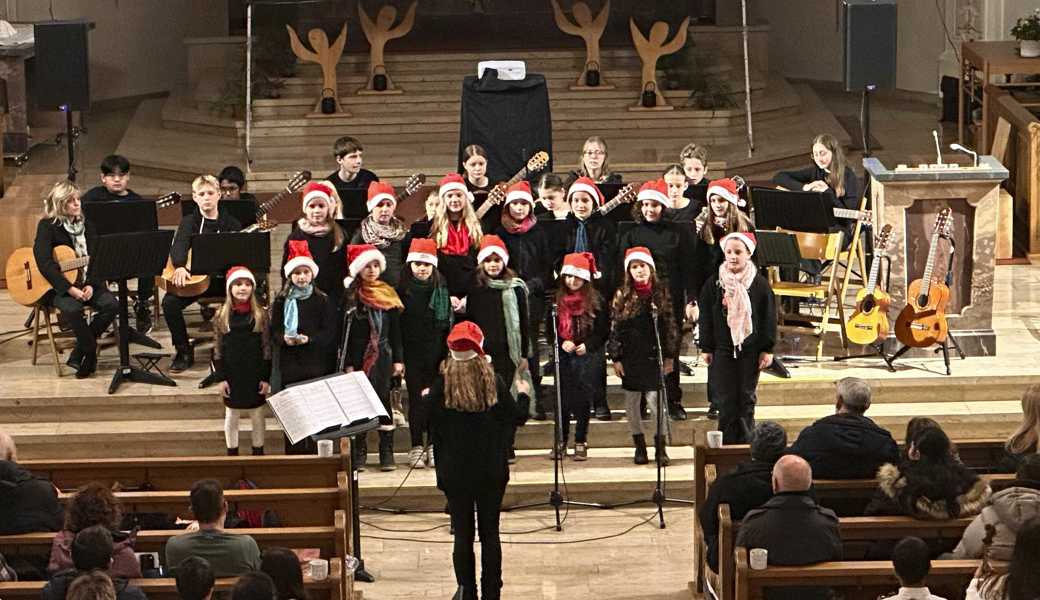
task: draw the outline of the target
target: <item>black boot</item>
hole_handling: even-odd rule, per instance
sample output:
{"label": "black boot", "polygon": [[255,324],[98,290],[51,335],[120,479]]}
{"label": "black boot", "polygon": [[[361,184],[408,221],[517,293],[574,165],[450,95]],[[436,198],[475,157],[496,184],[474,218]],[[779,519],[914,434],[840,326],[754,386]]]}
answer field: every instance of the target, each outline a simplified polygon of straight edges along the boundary
{"label": "black boot", "polygon": [[612,421],[612,414],[608,406],[604,404],[596,407],[595,406],[594,413],[595,418],[601,421]]}
{"label": "black boot", "polygon": [[227,456],[239,456],[239,449],[240,448],[237,447],[233,448],[227,448]]}
{"label": "black boot", "polygon": [[670,417],[674,420],[686,420],[687,416],[686,412],[684,408],[680,402],[668,402],[668,412]]}
{"label": "black boot", "polygon": [[355,471],[365,471],[367,460],[367,436],[363,434],[353,439],[352,454],[352,459]]}
{"label": "black boot", "polygon": [[75,376],[78,379],[83,379],[89,377],[96,371],[97,361],[97,355],[96,350],[85,352],[76,371]]}
{"label": "black boot", "polygon": [[393,440],[393,431],[379,431],[379,458],[381,471],[392,471],[397,469],[394,461]]}
{"label": "black boot", "polygon": [[649,462],[645,440],[645,434],[635,434],[633,437],[635,448],[634,459],[634,463],[638,465],[645,465]]}
{"label": "black boot", "polygon": [[477,594],[475,589],[471,589],[467,587],[463,586],[458,586],[456,593],[453,595],[452,600],[477,600]]}
{"label": "black boot", "polygon": [[190,368],[194,363],[194,351],[192,346],[189,343],[188,345],[178,346],[176,348],[176,354],[170,368],[171,372],[177,373],[182,372]]}
{"label": "black boot", "polygon": [[151,315],[151,312],[147,304],[138,303],[135,308],[135,326],[137,331],[142,334],[147,334],[152,330],[153,326]]}
{"label": "black boot", "polygon": [[83,357],[83,353],[77,348],[73,348],[66,362],[66,365],[74,369],[78,370]]}
{"label": "black boot", "polygon": [[252,447],[252,455],[255,456],[263,456],[264,454],[264,450],[263,446],[259,447]]}
{"label": "black boot", "polygon": [[670,464],[670,460],[666,452],[666,438],[663,436],[654,436],[655,460],[660,460],[662,466],[667,466]]}

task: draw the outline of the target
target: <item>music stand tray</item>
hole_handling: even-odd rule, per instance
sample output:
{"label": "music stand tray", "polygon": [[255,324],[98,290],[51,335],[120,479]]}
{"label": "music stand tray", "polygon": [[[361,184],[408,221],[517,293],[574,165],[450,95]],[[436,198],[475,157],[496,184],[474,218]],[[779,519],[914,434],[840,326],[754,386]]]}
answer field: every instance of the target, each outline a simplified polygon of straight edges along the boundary
{"label": "music stand tray", "polygon": [[771,267],[775,266],[780,267],[791,266],[796,267],[800,264],[801,256],[796,236],[786,231],[776,231],[756,230],[755,235],[757,243],[755,257],[760,266]]}
{"label": "music stand tray", "polygon": [[161,273],[167,259],[174,232],[167,230],[111,234],[100,237],[90,263],[90,270],[101,279],[118,281],[119,309],[119,345],[120,363],[113,376],[108,393],[115,393],[121,384],[127,381],[157,385],[176,386],[175,382],[163,374],[151,372],[131,365],[129,352],[130,334],[128,310],[128,279],[144,276],[153,277]]}
{"label": "music stand tray", "polygon": [[114,202],[89,202],[83,204],[83,211],[86,219],[92,223],[99,236],[140,231],[154,231],[158,229],[157,207],[154,200],[121,200]]}
{"label": "music stand tray", "polygon": [[760,187],[756,187],[751,189],[751,197],[754,208],[756,228],[766,230],[782,229],[810,233],[827,233],[840,229],[834,217],[832,204],[825,194],[817,192],[789,191]]}

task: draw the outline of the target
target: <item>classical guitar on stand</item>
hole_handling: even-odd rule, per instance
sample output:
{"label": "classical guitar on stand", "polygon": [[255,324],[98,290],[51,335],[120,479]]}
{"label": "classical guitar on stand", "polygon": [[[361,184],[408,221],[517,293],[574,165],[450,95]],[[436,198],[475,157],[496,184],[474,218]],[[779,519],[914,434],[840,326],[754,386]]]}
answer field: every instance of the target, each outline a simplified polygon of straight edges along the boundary
{"label": "classical guitar on stand", "polygon": [[892,228],[891,224],[886,224],[875,240],[873,257],[867,285],[857,293],[855,310],[846,323],[846,336],[850,342],[862,345],[872,344],[887,337],[889,330],[889,323],[887,313],[891,299],[887,293],[877,288],[877,284],[882,258],[889,241]]}
{"label": "classical guitar on stand", "polygon": [[525,166],[512,177],[508,181],[497,184],[489,191],[488,196],[484,203],[476,210],[476,217],[482,220],[492,206],[500,204],[505,199],[506,193],[509,187],[533,174],[542,170],[549,164],[549,156],[547,152],[543,151],[539,151],[528,160]]}
{"label": "classical guitar on stand", "polygon": [[933,269],[938,249],[938,241],[949,225],[951,208],[944,208],[937,216],[929,249],[925,270],[922,278],[912,282],[907,289],[907,304],[902,310],[896,322],[895,331],[897,339],[907,347],[920,348],[943,342],[947,339],[948,327],[945,311],[950,295],[950,289],[942,282],[933,278]]}

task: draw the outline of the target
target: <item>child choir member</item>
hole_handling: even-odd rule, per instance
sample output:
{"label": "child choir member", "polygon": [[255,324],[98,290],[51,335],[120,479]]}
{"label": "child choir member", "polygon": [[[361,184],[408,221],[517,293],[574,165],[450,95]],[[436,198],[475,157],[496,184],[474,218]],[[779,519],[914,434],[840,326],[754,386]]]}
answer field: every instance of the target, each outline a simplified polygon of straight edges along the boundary
{"label": "child choir member", "polygon": [[699,344],[708,367],[708,383],[710,392],[719,408],[719,426],[726,444],[746,444],[754,425],[754,412],[759,371],[770,365],[777,331],[774,297],[768,282],[757,270],[751,259],[756,247],[756,240],[753,232],[735,232],[723,237],[720,243],[726,259],[708,280],[701,293],[699,323]]}
{"label": "child choir member", "polygon": [[[295,240],[289,242],[289,257],[282,270],[287,279],[271,308],[271,340],[278,359],[274,363],[276,388],[280,389],[290,384],[329,375],[333,372],[328,357],[334,350],[335,335],[337,330],[335,301],[315,285],[315,277],[321,272],[305,241]],[[286,454],[316,454],[316,445],[309,437],[293,445],[286,437]]]}
{"label": "child choir member", "polygon": [[488,159],[486,150],[480,145],[473,144],[463,148],[462,169],[465,175],[465,182],[467,189],[474,197],[474,205],[478,208],[482,204],[491,188],[492,184],[486,174]]}
{"label": "child choir member", "polygon": [[398,292],[404,307],[400,317],[405,369],[405,379],[409,397],[408,418],[411,440],[411,449],[409,453],[409,466],[419,468],[435,466],[433,449],[424,444],[424,437],[427,433],[429,406],[421,394],[430,388],[437,376],[440,365],[446,354],[445,342],[453,319],[450,297],[442,275],[437,271],[438,259],[435,243],[431,239],[416,238],[411,241]]}
{"label": "child choir member", "polygon": [[[659,412],[657,399],[661,385],[662,366],[665,377],[673,371],[679,350],[678,331],[668,286],[658,279],[654,256],[648,248],[639,246],[627,249],[624,260],[624,280],[614,297],[611,308],[612,321],[607,349],[615,373],[622,381],[626,406],[626,414],[635,447],[634,464],[648,464],[645,436],[642,431],[640,403],[643,394],[655,420],[655,451],[665,465],[668,460],[665,449],[665,435],[658,436],[657,431],[668,432],[669,422],[665,415]],[[653,314],[657,316],[656,326],[660,337],[660,350],[655,339]],[[658,364],[658,351],[663,359],[663,365]]]}
{"label": "child choir member", "polygon": [[367,198],[367,208],[369,213],[361,222],[350,243],[355,245],[366,244],[374,246],[384,257],[385,265],[381,278],[391,286],[396,286],[399,281],[405,253],[404,239],[409,231],[395,214],[397,204],[394,187],[390,183],[374,182],[368,187]]}
{"label": "child choir member", "polygon": [[244,266],[235,266],[228,270],[226,277],[226,300],[214,316],[213,327],[215,336],[213,361],[225,407],[225,438],[228,456],[239,455],[239,421],[242,416],[249,416],[251,423],[252,455],[264,454],[266,396],[270,392],[271,358],[270,334],[267,311],[258,301],[255,294],[256,281],[252,272]]}
{"label": "child choir member", "polygon": [[[314,277],[315,285],[333,299],[340,298],[344,289],[342,281],[346,271],[345,250],[346,246],[345,231],[335,219],[336,206],[334,189],[331,185],[320,182],[309,182],[302,191],[302,206],[303,214],[289,235],[283,249],[282,266],[289,260],[289,244],[293,241],[305,241],[318,269]],[[289,275],[283,270],[283,284]]]}
{"label": "child choir member", "polygon": [[440,180],[438,192],[443,204],[440,211],[435,215],[431,223],[430,236],[435,242],[438,250],[439,270],[445,277],[448,288],[451,294],[453,310],[461,310],[462,302],[473,283],[477,265],[476,258],[483,232],[481,225],[474,212],[472,204],[472,196],[468,191],[461,175],[449,173]]}
{"label": "child choir member", "polygon": [[[338,166],[337,170],[327,176],[327,181],[333,185],[340,199],[345,201],[348,197],[347,192],[351,190],[367,190],[371,183],[380,179],[372,171],[362,168],[364,149],[360,141],[350,136],[342,136],[335,141],[333,151]],[[360,220],[366,216],[366,205],[352,202],[346,203],[341,203],[341,218]]]}
{"label": "child choir member", "polygon": [[538,197],[534,213],[537,219],[554,220],[565,220],[570,211],[567,202],[566,194],[567,190],[559,176],[553,173],[544,173],[539,179],[537,186]]}
{"label": "child choir member", "polygon": [[703,146],[693,143],[689,143],[681,151],[679,157],[683,172],[687,179],[687,183],[691,186],[705,185],[707,181],[708,168],[707,167],[707,149]]}
{"label": "child choir member", "polygon": [[691,224],[699,213],[704,204],[695,201],[686,195],[690,185],[681,165],[673,164],[668,167],[662,175],[662,180],[666,186],[668,196],[672,206],[666,213],[666,218],[679,223]]}
{"label": "child choir member", "polygon": [[[345,282],[344,309],[347,313],[346,330],[343,335],[343,369],[348,372],[358,370],[364,372],[385,407],[387,414],[391,414],[390,397],[391,378],[404,376],[404,359],[400,322],[403,305],[395,289],[381,279],[387,263],[382,253],[371,244],[350,245],[347,252],[349,275]],[[393,423],[379,427],[379,461],[382,472],[397,469],[394,462]],[[356,437],[355,451],[356,463],[360,469],[367,461],[367,444],[363,436]]]}

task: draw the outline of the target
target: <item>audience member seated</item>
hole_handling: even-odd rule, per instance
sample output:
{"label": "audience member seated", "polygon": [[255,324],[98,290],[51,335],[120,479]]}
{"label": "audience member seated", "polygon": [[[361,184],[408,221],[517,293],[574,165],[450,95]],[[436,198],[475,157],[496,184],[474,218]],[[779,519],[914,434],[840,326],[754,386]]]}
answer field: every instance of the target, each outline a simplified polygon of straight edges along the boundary
{"label": "audience member seated", "polygon": [[260,570],[270,576],[274,583],[276,591],[276,600],[307,600],[308,596],[303,583],[303,575],[299,559],[293,551],[287,548],[271,548],[264,551],[262,558]]}
{"label": "audience member seated", "polygon": [[[1040,517],[1040,455],[1033,454],[1022,460],[1016,473],[1016,478],[1005,488],[991,496],[987,505],[966,529],[960,542],[949,558],[962,559],[976,559],[985,556],[991,560],[1008,561],[1011,557],[1018,532],[1028,523]],[[990,545],[983,544],[989,527],[994,527],[995,532]]]}
{"label": "audience member seated", "polygon": [[212,568],[207,560],[197,557],[188,557],[172,570],[172,574],[175,579],[177,592],[181,600],[211,600],[215,579]]}
{"label": "audience member seated", "polygon": [[1023,417],[1022,422],[1016,431],[1010,437],[1005,446],[1005,457],[997,467],[997,471],[1003,473],[1016,473],[1017,466],[1024,456],[1038,454],[1038,438],[1040,438],[1040,384],[1033,384],[1026,389],[1021,400]]}
{"label": "audience member seated", "polygon": [[62,510],[58,501],[57,491],[49,481],[37,478],[17,464],[17,448],[10,435],[0,432],[0,534],[16,534],[41,531],[58,531],[62,526]]}
{"label": "audience member seated", "polygon": [[735,470],[720,477],[712,484],[705,502],[697,511],[707,549],[706,560],[712,570],[718,573],[718,508],[720,504],[729,504],[733,522],[741,521],[749,511],[760,506],[773,496],[772,475],[774,464],[782,456],[787,444],[786,431],[774,421],[764,421],[757,424],[752,434],[751,443],[751,461],[738,465]]}
{"label": "audience member seated", "polygon": [[838,381],[836,385],[836,414],[818,420],[801,432],[788,453],[802,456],[810,465],[816,479],[866,479],[874,477],[881,465],[899,461],[898,447],[891,434],[864,415],[871,403],[871,390],[866,381],[849,376]]}
{"label": "audience member seated", "polygon": [[[42,600],[65,600],[70,585],[80,576],[95,570],[104,572],[110,568],[113,556],[113,539],[110,531],[102,525],[94,525],[77,533],[72,544],[71,552],[73,567],[55,574],[42,590],[41,596]],[[146,600],[145,594],[137,587],[129,584],[125,578],[112,577],[116,600]]]}
{"label": "audience member seated", "polygon": [[908,450],[908,459],[899,465],[886,464],[877,471],[878,490],[866,509],[866,515],[906,515],[921,519],[941,520],[976,515],[981,511],[991,493],[988,483],[955,459],[951,452],[951,441],[941,429],[929,428],[923,432]]}
{"label": "audience member seated", "polygon": [[941,597],[932,595],[924,583],[931,566],[930,559],[930,550],[928,546],[922,539],[915,537],[908,537],[901,540],[895,547],[892,557],[895,572],[900,584],[899,592],[885,600],[946,600]]}
{"label": "audience member seated", "polygon": [[[839,530],[839,520],[833,511],[818,505],[809,493],[813,475],[810,465],[801,457],[788,455],[780,458],[773,468],[772,485],[775,495],[758,509],[747,512],[736,540],[736,545],[750,549],[763,548],[768,551],[768,564],[796,566],[843,559],[843,548]],[[790,587],[781,589],[766,589],[766,600],[800,600],[825,599],[828,595],[827,589]]]}
{"label": "audience member seated", "polygon": [[67,506],[64,528],[56,535],[53,541],[47,570],[50,575],[72,568],[71,548],[76,534],[86,528],[97,525],[101,525],[110,531],[114,540],[113,561],[108,573],[115,577],[130,578],[138,578],[142,576],[139,562],[134,553],[133,538],[118,529],[121,519],[121,506],[111,490],[99,483],[93,481],[75,494]]}
{"label": "audience member seated", "polygon": [[260,567],[260,551],[255,541],[251,536],[226,533],[223,528],[228,509],[221,484],[214,479],[203,479],[193,485],[190,494],[191,509],[198,522],[198,531],[174,536],[166,544],[166,564],[170,567],[178,567],[184,559],[192,556],[201,557],[209,562],[216,577],[237,576]]}
{"label": "audience member seated", "polygon": [[254,571],[242,574],[232,588],[230,595],[230,600],[274,600],[276,592],[274,583],[270,576],[261,571]]}
{"label": "audience member seated", "polygon": [[[932,428],[941,429],[941,425],[935,420],[929,417],[913,417],[907,423],[904,439],[904,443],[900,452],[900,462],[908,460],[908,456],[909,450],[925,431]],[[951,440],[951,454],[957,456],[956,449]]]}
{"label": "audience member seated", "polygon": [[66,596],[66,600],[116,600],[116,591],[112,581],[108,575],[102,571],[96,570],[78,576],[70,585]]}
{"label": "audience member seated", "polygon": [[966,600],[1034,600],[1040,597],[1040,571],[1037,567],[1040,563],[1040,521],[1034,519],[1019,532],[1008,568],[1007,573],[998,573],[986,568],[986,562],[970,583],[965,596]]}

